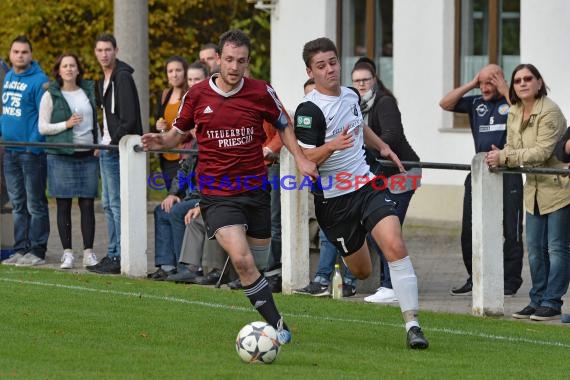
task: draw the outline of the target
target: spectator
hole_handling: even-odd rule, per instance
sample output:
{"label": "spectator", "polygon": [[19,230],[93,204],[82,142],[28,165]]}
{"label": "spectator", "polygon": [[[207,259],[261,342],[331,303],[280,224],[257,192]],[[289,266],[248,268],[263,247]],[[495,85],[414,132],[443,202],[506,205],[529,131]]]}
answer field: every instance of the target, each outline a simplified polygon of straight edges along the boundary
{"label": "spectator", "polygon": [[[530,303],[523,309],[513,314],[513,318],[540,321],[560,319],[563,299],[569,285],[570,251],[570,193],[568,189],[570,182],[569,177],[527,173],[524,189],[524,199],[526,214],[526,236],[532,285],[529,295]],[[511,167],[528,166],[537,166],[561,169],[567,167],[554,156],[555,145],[565,132],[566,121],[560,109],[547,95],[547,86],[537,68],[531,64],[520,64],[513,70],[509,92],[512,105],[509,111],[507,123],[508,127],[507,142],[502,150],[494,146],[486,156],[486,161],[490,168],[501,166]]]}
{"label": "spectator", "polygon": [[[197,159],[195,155],[188,155],[180,163],[176,173],[167,177],[170,179],[169,194],[154,211],[155,229],[155,264],[158,269],[147,277],[156,280],[169,280],[183,282],[193,279],[202,274],[200,267],[189,271],[185,263],[180,261],[186,227],[184,220],[186,213],[197,205],[200,197],[197,189],[188,186],[188,176],[192,177],[196,167]],[[167,63],[167,68],[175,69],[185,66],[184,71],[187,81],[188,88],[206,79],[207,75],[204,64],[200,62],[188,66],[181,57],[171,57]],[[177,114],[180,107],[181,99],[174,103],[169,103],[166,107],[170,111],[164,113],[169,126],[165,131],[171,130],[172,122]],[[190,149],[198,149],[194,138],[184,146]],[[179,84],[180,74],[178,71],[175,81],[171,81],[174,90],[174,83]],[[171,70],[170,76],[175,77],[173,72],[178,70]],[[186,93],[181,93],[180,98]],[[186,180],[181,182],[181,178]]]}
{"label": "spectator", "polygon": [[[103,72],[103,76],[97,83],[98,96],[103,110],[103,132],[101,144],[108,145],[117,145],[122,137],[129,134],[142,134],[142,127],[139,100],[136,86],[132,76],[134,68],[116,58],[118,51],[116,40],[112,34],[102,34],[96,39],[95,48],[95,54]],[[121,270],[120,260],[121,254],[120,237],[121,233],[120,194],[120,177],[119,154],[118,150],[102,150],[100,154],[100,167],[102,182],[102,202],[106,220],[109,240],[107,254],[97,265],[86,268],[93,272],[103,274],[119,274]]]}
{"label": "spectator", "polygon": [[[383,83],[377,75],[375,64],[371,59],[364,57],[357,61],[352,70],[352,83],[359,93],[360,97],[360,106],[364,120],[370,127],[394,152],[401,160],[410,161],[419,161],[419,157],[410,145],[404,133],[400,112],[396,99],[390,90],[385,87]],[[395,184],[401,177],[397,169],[393,167],[381,167],[377,160],[381,158],[374,149],[366,149],[367,160],[373,173],[387,179],[387,189],[391,194],[391,198],[397,203],[396,214],[402,227],[409,204],[419,182],[408,177],[404,183]],[[364,298],[365,302],[380,303],[397,302],[397,298],[393,290],[388,263],[379,247],[369,235],[367,239],[370,248],[379,255],[381,268],[381,279],[380,286],[376,293]],[[421,178],[421,169],[406,167],[407,175]]]}
{"label": "spectator", "polygon": [[[6,264],[15,264],[19,266],[32,266],[44,264],[50,228],[48,207],[46,195],[47,165],[45,152],[39,147],[18,146],[5,148],[3,164],[7,190],[11,204],[14,229],[14,254],[2,262]],[[45,138],[39,133],[38,122],[40,101],[44,91],[44,86],[49,80],[36,61],[32,61],[32,44],[25,36],[18,36],[11,42],[9,55],[12,69],[7,72],[4,78],[2,100],[3,112],[0,118],[0,134],[4,141],[27,142],[43,142]]]}
{"label": "spectator", "polygon": [[[372,269],[369,251],[365,240],[367,233],[371,233],[388,260],[395,292],[399,300],[407,333],[407,346],[412,349],[427,349],[428,343],[419,325],[418,316],[419,308],[417,279],[401,234],[401,227],[395,211],[395,204],[387,190],[379,190],[381,183],[375,179],[365,159],[363,145],[379,151],[381,155],[393,161],[400,171],[404,171],[402,164],[392,150],[364,123],[358,103],[359,97],[354,90],[340,86],[341,70],[336,47],[329,38],[319,38],[305,43],[302,54],[308,76],[315,80],[316,89],[308,94],[297,108],[295,115],[295,132],[307,158],[318,164],[321,178],[328,178],[326,186],[315,187],[314,196],[315,209],[319,224],[329,239],[343,255],[343,259],[353,274],[360,279],[368,278]],[[368,183],[361,187],[354,183],[348,187],[340,184],[338,173],[350,173],[353,179],[368,178]]]}
{"label": "spectator", "polygon": [[[476,153],[489,152],[493,146],[502,149],[507,138],[507,115],[509,111],[509,101],[508,86],[504,78],[503,72],[499,66],[492,64],[486,66],[469,82],[451,91],[442,98],[439,104],[444,110],[468,114]],[[503,246],[504,268],[504,296],[511,296],[515,295],[523,282],[521,278],[523,254],[522,232],[523,204],[522,178],[521,174],[505,174],[503,178],[503,230],[504,242]],[[450,294],[455,296],[468,295],[472,293],[472,226],[471,173],[465,178],[461,240],[461,245],[464,264],[468,273],[468,277],[464,285],[450,289]],[[467,92],[478,87],[482,95],[464,96]]]}
{"label": "spectator", "polygon": [[[172,179],[169,188],[169,195],[154,209],[155,237],[155,261],[156,271],[148,275],[148,278],[156,280],[165,280],[170,275],[176,274],[185,231],[185,227],[184,218],[187,212],[198,204],[200,198],[198,189],[188,185],[188,177],[195,171],[197,158],[194,154],[188,158],[181,161],[178,173]],[[195,140],[191,148],[196,149]]]}
{"label": "spectator", "polygon": [[[316,178],[316,169],[314,164],[307,160],[296,143],[294,134],[284,110],[273,89],[265,82],[243,77],[249,62],[251,47],[249,38],[240,30],[231,30],[221,35],[218,60],[220,72],[211,76],[208,82],[201,82],[189,90],[171,131],[165,137],[158,134],[145,134],[142,139],[145,149],[158,149],[175,146],[190,130],[195,129],[199,147],[197,174],[209,183],[201,189],[200,204],[209,238],[215,237],[230,257],[234,267],[238,273],[246,295],[262,316],[276,329],[280,344],[290,343],[291,333],[277,309],[268,283],[255,266],[254,257],[266,257],[270,248],[271,227],[270,195],[267,188],[261,186],[267,171],[262,154],[262,144],[265,138],[262,120],[267,120],[278,128],[281,139],[295,158],[301,174]],[[244,187],[241,179],[247,176],[250,179]]]}
{"label": "spectator", "polygon": [[[81,229],[83,240],[83,266],[97,265],[97,259],[93,249],[95,230],[94,200],[98,193],[99,173],[99,164],[94,149],[47,148],[48,190],[51,196],[56,198],[57,210],[57,225],[63,249],[61,269],[70,269],[74,268],[75,258],[72,248],[72,232],[71,209],[73,198],[77,197],[81,215]],[[55,78],[41,98],[39,117],[39,129],[41,134],[46,136],[46,141],[52,143],[97,144],[99,135],[98,130],[94,82],[83,80],[84,69],[75,54],[63,54],[57,59],[52,71]]]}
{"label": "spectator", "polygon": [[[6,206],[9,200],[8,193],[7,193],[3,167],[4,146],[0,146],[0,213],[8,212]],[[3,83],[5,75],[10,69],[2,59],[0,59],[0,83]],[[0,118],[2,114],[2,107],[0,107]],[[0,95],[2,95],[2,87],[0,87]]]}
{"label": "spectator", "polygon": [[217,45],[213,43],[207,43],[201,46],[199,53],[199,60],[206,64],[208,66],[210,74],[218,73],[220,69],[219,62],[218,64],[219,59],[218,50],[219,49]]}
{"label": "spectator", "polygon": [[[172,123],[176,117],[181,103],[181,99],[188,89],[188,83],[187,76],[188,64],[185,59],[179,56],[172,56],[166,62],[165,69],[170,87],[163,90],[155,113],[156,127],[157,131],[164,133],[172,128]],[[179,161],[181,157],[179,153],[159,153],[159,161],[161,170],[166,176],[170,180],[177,175]]]}
{"label": "spectator", "polygon": [[[213,285],[223,281],[221,278],[224,274],[222,271],[227,255],[216,239],[208,239],[207,231],[201,213],[201,209],[197,203],[196,206],[188,211],[184,218],[184,222],[186,226],[181,252],[180,262],[188,264],[188,274],[178,282],[192,283],[202,285]],[[209,270],[206,275],[203,275],[203,267]]]}
{"label": "spectator", "polygon": [[200,61],[195,61],[188,66],[187,73],[187,78],[188,88],[189,88],[205,79],[209,77],[209,71],[207,65]]}
{"label": "spectator", "polygon": [[[308,285],[302,288],[294,290],[293,293],[310,295],[315,297],[326,296],[330,296],[331,292],[330,287],[334,270],[334,266],[337,261],[337,256],[339,253],[334,245],[328,239],[320,227],[318,233],[320,248],[319,259],[314,278]],[[356,294],[357,279],[343,263],[343,297],[349,297]],[[314,90],[315,84],[314,79],[308,79],[304,84],[304,91],[305,95]]]}

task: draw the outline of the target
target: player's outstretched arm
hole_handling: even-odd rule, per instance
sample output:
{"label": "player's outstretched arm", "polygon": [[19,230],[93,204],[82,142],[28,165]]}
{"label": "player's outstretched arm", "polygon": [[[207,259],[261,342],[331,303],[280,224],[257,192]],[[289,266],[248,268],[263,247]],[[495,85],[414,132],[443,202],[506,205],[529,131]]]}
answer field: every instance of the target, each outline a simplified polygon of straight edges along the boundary
{"label": "player's outstretched arm", "polygon": [[364,125],[364,139],[366,146],[370,147],[379,151],[380,155],[385,158],[393,162],[400,172],[405,172],[405,169],[398,157],[384,141],[374,133],[368,125]]}
{"label": "player's outstretched arm", "polygon": [[167,133],[150,133],[144,134],[141,138],[142,145],[145,150],[155,150],[166,149],[175,147],[181,143],[184,139],[185,135],[178,132],[174,129],[170,129]]}
{"label": "player's outstretched arm", "polygon": [[315,162],[307,158],[299,146],[295,135],[293,131],[293,128],[289,123],[286,128],[277,130],[284,144],[293,156],[296,162],[298,168],[302,176],[309,176],[313,180],[317,179],[318,175]]}

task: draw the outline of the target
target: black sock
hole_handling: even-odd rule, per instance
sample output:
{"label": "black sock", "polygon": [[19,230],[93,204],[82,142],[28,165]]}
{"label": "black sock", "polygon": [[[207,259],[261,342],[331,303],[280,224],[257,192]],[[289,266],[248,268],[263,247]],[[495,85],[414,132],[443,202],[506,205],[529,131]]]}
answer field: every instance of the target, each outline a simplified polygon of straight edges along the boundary
{"label": "black sock", "polygon": [[[251,303],[266,321],[276,329],[277,329],[279,320],[281,319],[281,315],[279,313],[275,304],[271,290],[267,281],[262,274],[259,278],[250,285],[244,287],[244,293],[249,299]],[[288,330],[287,324],[283,323],[283,327]]]}

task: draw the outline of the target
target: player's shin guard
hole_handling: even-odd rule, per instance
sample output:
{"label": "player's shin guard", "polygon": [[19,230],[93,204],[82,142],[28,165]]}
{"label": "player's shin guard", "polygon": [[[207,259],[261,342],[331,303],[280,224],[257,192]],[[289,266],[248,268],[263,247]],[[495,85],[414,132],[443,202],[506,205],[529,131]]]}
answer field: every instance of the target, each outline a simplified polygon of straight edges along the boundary
{"label": "player's shin guard", "polygon": [[413,326],[419,326],[418,319],[419,304],[418,297],[418,288],[417,279],[409,255],[399,260],[389,263],[390,272],[393,288],[398,299],[403,316],[406,323],[406,328],[407,330]]}
{"label": "player's shin guard", "polygon": [[[271,290],[267,281],[264,276],[261,276],[249,286],[244,286],[244,292],[249,299],[251,303],[266,321],[276,329],[277,329],[281,317],[276,307]],[[282,327],[288,330],[288,328],[285,323]]]}

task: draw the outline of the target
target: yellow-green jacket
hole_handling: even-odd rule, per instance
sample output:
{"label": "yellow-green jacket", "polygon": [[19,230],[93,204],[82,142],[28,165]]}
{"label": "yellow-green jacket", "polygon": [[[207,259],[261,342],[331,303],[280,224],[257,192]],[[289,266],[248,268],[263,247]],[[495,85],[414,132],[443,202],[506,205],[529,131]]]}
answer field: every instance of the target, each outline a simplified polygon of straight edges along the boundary
{"label": "yellow-green jacket", "polygon": [[[523,129],[523,106],[519,103],[510,107],[507,122],[507,142],[504,148],[500,153],[500,162],[501,166],[516,167],[522,166],[531,167],[565,168],[567,166],[558,160],[553,153],[556,144],[563,134],[566,128],[566,121],[559,107],[548,97],[544,96],[536,100],[527,126]],[[524,189],[524,200],[526,211],[533,214],[535,209],[535,198],[541,215],[548,214],[570,204],[570,178],[557,175],[549,175],[527,174]]]}

